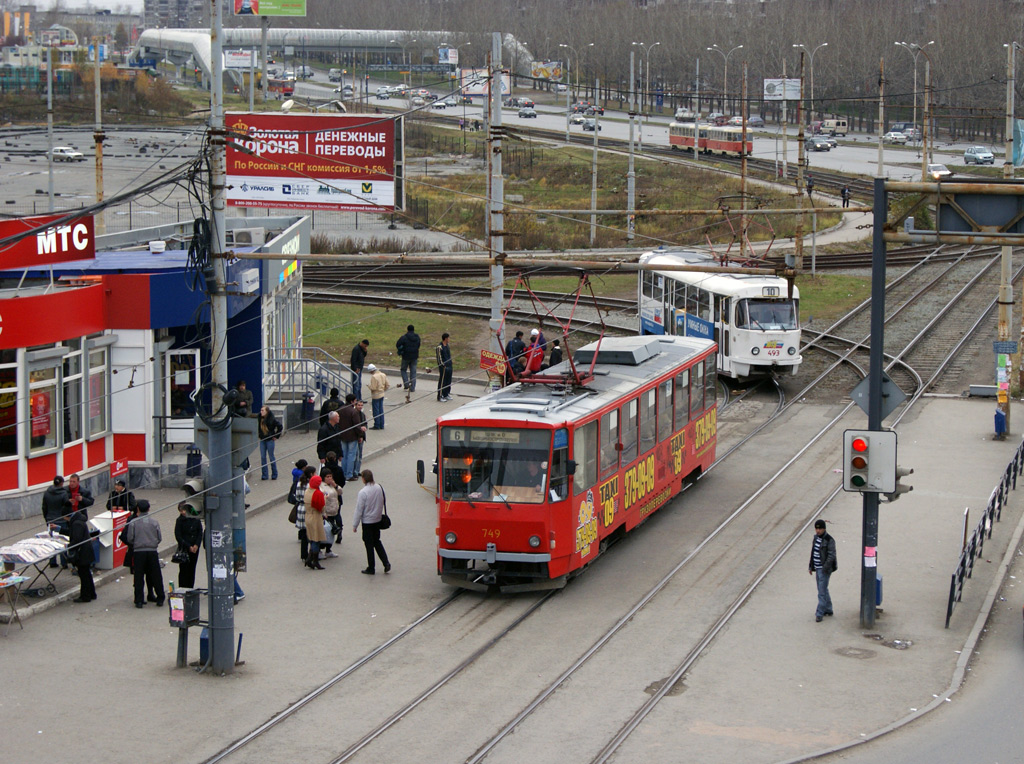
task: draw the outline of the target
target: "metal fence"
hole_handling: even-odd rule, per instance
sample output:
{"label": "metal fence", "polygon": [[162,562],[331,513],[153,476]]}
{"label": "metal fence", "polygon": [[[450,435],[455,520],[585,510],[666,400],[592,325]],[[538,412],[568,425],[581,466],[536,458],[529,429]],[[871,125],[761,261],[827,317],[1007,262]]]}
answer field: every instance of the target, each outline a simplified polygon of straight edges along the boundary
{"label": "metal fence", "polygon": [[337,388],[342,391],[352,391],[351,368],[317,346],[296,348],[270,348],[265,363],[263,382],[264,400],[282,403],[297,403],[302,401],[308,392],[312,392],[325,400],[331,388]]}
{"label": "metal fence", "polygon": [[1017,477],[1024,468],[1024,441],[1021,442],[1013,458],[1008,464],[998,485],[993,489],[987,506],[979,522],[965,543],[955,570],[952,576],[945,623],[947,629],[956,603],[961,601],[963,589],[966,580],[972,577],[975,560],[983,554],[983,549],[986,539],[992,539],[993,523],[1001,520],[1001,511],[1008,498],[1010,490],[1016,488]]}

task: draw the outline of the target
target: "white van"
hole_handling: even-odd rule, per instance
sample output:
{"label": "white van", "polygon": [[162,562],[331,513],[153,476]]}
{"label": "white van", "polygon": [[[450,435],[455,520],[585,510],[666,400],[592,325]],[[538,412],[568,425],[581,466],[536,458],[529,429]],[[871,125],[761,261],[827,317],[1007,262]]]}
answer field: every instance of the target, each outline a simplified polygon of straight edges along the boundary
{"label": "white van", "polygon": [[845,118],[833,118],[824,120],[821,127],[822,132],[835,136],[846,136],[848,131],[848,120]]}

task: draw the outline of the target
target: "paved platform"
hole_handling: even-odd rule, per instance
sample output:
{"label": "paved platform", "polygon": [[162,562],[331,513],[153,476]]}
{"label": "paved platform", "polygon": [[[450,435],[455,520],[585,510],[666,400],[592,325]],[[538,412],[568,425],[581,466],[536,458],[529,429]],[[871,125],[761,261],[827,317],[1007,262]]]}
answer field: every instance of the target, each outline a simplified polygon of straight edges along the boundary
{"label": "paved platform", "polygon": [[[284,498],[291,461],[312,457],[314,433],[289,433],[278,444],[279,481],[261,481],[256,467],[248,529],[251,569],[239,578],[248,595],[236,610],[236,629],[244,634],[242,667],[228,679],[206,680],[174,668],[176,631],[168,626],[166,609],[132,607],[131,581],[118,571],[108,573],[93,604],[70,604],[71,590],[0,638],[0,676],[4,676],[5,749],[12,760],[55,761],[65,757],[69,741],[110,764],[203,759],[339,671],[426,610],[447,592],[434,572],[434,500],[412,482],[414,461],[432,457],[434,417],[481,390],[477,385],[456,384],[454,404],[436,403],[432,384],[424,383],[408,407],[401,392],[391,398],[386,429],[369,440],[363,461],[388,488],[389,506],[398,519],[386,539],[395,569],[390,576],[361,577],[362,544],[347,535],[325,572],[310,572],[300,566],[294,528],[287,525]],[[679,761],[679,750],[689,750],[688,760],[707,762],[779,762],[859,740],[939,703],[959,685],[990,607],[1020,607],[1019,597],[1002,604],[996,595],[1005,573],[1004,561],[1020,542],[1024,488],[1012,494],[947,630],[943,627],[950,576],[958,560],[964,508],[970,506],[972,526],[1020,440],[992,441],[992,402],[937,398],[928,400],[900,429],[900,461],[916,469],[912,494],[882,508],[879,561],[885,580],[884,608],[871,635],[859,628],[859,496],[843,496],[824,513],[838,544],[840,567],[831,584],[836,617],[814,623],[814,585],[806,571],[810,537],[789,551],[702,660],[686,675],[687,692],[665,701],[656,714],[669,718],[672,731],[656,741],[641,730],[620,754],[623,761]],[[150,499],[169,539],[177,501],[175,492],[140,493]],[[346,487],[343,515],[347,530],[357,487]],[[116,734],[103,720],[104,709],[117,710]],[[69,712],[69,699],[83,699],[83,712]],[[569,738],[562,761],[574,761]],[[186,725],[157,722],[172,715]],[[164,580],[174,578],[175,566],[167,565]],[[828,692],[816,687],[827,676]]]}

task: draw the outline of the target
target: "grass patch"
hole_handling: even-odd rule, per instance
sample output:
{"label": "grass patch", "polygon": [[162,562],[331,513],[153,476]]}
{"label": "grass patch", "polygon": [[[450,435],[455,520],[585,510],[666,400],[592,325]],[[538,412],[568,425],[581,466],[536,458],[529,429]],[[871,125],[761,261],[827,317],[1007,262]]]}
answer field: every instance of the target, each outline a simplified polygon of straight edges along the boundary
{"label": "grass patch", "polygon": [[840,317],[870,296],[871,280],[869,276],[853,276],[840,274],[814,275],[801,275],[795,280],[800,293],[800,324],[805,325],[813,317],[815,323],[820,327]]}

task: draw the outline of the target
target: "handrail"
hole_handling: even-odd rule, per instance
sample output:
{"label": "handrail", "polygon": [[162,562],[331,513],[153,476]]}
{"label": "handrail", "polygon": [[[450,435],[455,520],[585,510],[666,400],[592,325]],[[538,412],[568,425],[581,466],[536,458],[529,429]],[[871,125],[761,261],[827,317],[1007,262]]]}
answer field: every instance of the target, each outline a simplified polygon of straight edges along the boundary
{"label": "handrail", "polygon": [[350,390],[352,369],[321,348],[313,346],[285,348],[269,348],[265,359],[263,381],[263,397],[266,402],[276,397],[280,400],[301,401],[310,391],[325,400],[329,389]]}
{"label": "handrail", "polygon": [[1024,441],[1022,441],[1005,470],[998,484],[992,491],[986,508],[979,522],[965,543],[955,570],[952,575],[945,624],[945,628],[949,628],[951,617],[956,603],[961,601],[965,580],[972,577],[975,560],[983,554],[983,549],[986,538],[991,539],[993,528],[993,521],[1000,522],[1002,509],[1007,501],[1011,489],[1016,489],[1017,477],[1024,469]]}

